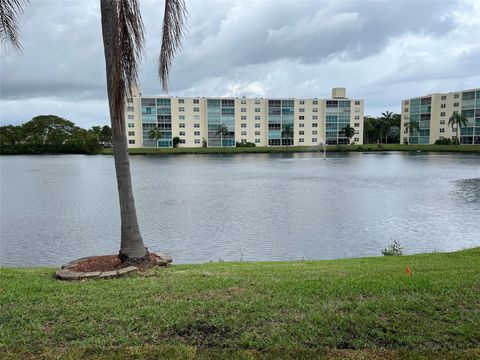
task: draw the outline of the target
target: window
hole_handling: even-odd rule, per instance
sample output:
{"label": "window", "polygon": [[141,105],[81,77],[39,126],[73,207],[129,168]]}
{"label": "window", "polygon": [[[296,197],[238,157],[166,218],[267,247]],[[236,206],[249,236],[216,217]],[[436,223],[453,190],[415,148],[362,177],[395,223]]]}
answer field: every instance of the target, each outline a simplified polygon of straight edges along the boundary
{"label": "window", "polygon": [[355,120],[359,120],[359,116],[355,116],[354,119]]}
{"label": "window", "polygon": [[356,100],[355,103],[355,105],[360,105],[360,101]]}
{"label": "window", "polygon": [[312,127],[318,127],[318,123],[312,123]]}
{"label": "window", "polygon": [[134,115],[128,115],[128,119],[131,120],[135,119],[134,118]]}
{"label": "window", "polygon": [[313,115],[312,118],[312,120],[317,120],[318,118],[318,116],[317,115]]}
{"label": "window", "polygon": [[134,123],[128,123],[128,127],[130,128],[134,128]]}
{"label": "window", "polygon": [[260,121],[260,116],[255,116],[255,121]]}
{"label": "window", "polygon": [[305,124],[304,123],[300,123],[299,126],[301,128],[303,128]]}
{"label": "window", "polygon": [[356,108],[355,111],[356,112],[360,112],[360,109]]}
{"label": "window", "polygon": [[303,108],[299,108],[299,112],[303,113],[304,111],[305,113],[305,109]]}
{"label": "window", "polygon": [[446,108],[446,104],[441,104],[441,108],[443,109]]}
{"label": "window", "polygon": [[304,135],[304,131],[302,130],[303,131],[299,131],[299,135]]}
{"label": "window", "polygon": [[185,116],[183,115],[179,115],[179,120],[185,120]]}
{"label": "window", "polygon": [[260,112],[260,108],[255,108],[255,112],[258,112],[256,113]]}
{"label": "window", "polygon": [[128,140],[128,143],[131,144],[135,144],[135,140]]}
{"label": "window", "polygon": [[255,131],[255,135],[257,136],[261,135],[261,132],[259,131]]}
{"label": "window", "polygon": [[195,131],[194,134],[194,136],[200,136],[200,131]]}
{"label": "window", "polygon": [[303,137],[302,139],[301,137],[299,140],[300,143],[303,143],[304,141]]}
{"label": "window", "polygon": [[260,100],[256,99],[255,102],[255,104],[258,104],[256,105],[260,104]]}
{"label": "window", "polygon": [[312,135],[317,135],[318,133],[318,131],[314,130],[316,131],[312,131]]}
{"label": "window", "polygon": [[459,94],[454,94],[454,99],[458,99],[459,98]]}
{"label": "window", "polygon": [[318,108],[314,108],[313,107],[312,112],[317,113],[318,112]]}
{"label": "window", "polygon": [[358,136],[357,138],[354,138],[355,143],[356,142],[360,141],[359,140]]}
{"label": "window", "polygon": [[199,112],[199,107],[194,107],[193,110],[195,112]]}
{"label": "window", "polygon": [[184,110],[184,107],[179,107],[178,110],[180,112],[184,112],[185,108]]}
{"label": "window", "polygon": [[404,108],[404,112],[409,112],[409,108]]}
{"label": "window", "polygon": [[246,100],[244,99],[242,99],[241,102],[241,104],[246,104]]}
{"label": "window", "polygon": [[354,127],[358,127],[361,125],[358,123],[354,123]]}
{"label": "window", "polygon": [[459,105],[458,101],[457,103],[454,103],[453,105],[454,107],[458,107]]}
{"label": "window", "polygon": [[255,143],[259,143],[262,141],[259,139],[255,139]]}
{"label": "window", "polygon": [[179,123],[179,128],[185,128],[185,123]]}
{"label": "window", "polygon": [[246,112],[246,108],[243,108],[242,106],[241,111],[242,112]]}
{"label": "window", "polygon": [[243,144],[247,142],[247,140],[245,139],[241,139],[241,143]]}
{"label": "window", "polygon": [[246,128],[247,126],[247,124],[246,123],[242,123],[241,126],[241,128]]}
{"label": "window", "polygon": [[199,99],[194,99],[193,102],[195,104],[199,104]]}
{"label": "window", "polygon": [[185,136],[185,131],[180,131],[179,134],[181,136]]}
{"label": "window", "polygon": [[241,120],[246,121],[247,119],[248,118],[244,115],[242,115],[241,118]]}
{"label": "window", "polygon": [[194,128],[200,128],[200,124],[199,123],[195,123],[194,126]]}
{"label": "window", "polygon": [[445,131],[445,129],[444,128],[440,128],[440,133],[444,133]]}
{"label": "window", "polygon": [[259,123],[255,123],[255,128],[260,128],[261,126],[261,124]]}
{"label": "window", "polygon": [[315,143],[317,142],[317,138],[312,138],[312,142]]}
{"label": "window", "polygon": [[443,125],[445,124],[445,120],[440,120],[440,124]]}
{"label": "window", "polygon": [[134,111],[134,107],[132,106],[128,106],[127,109],[128,112],[133,112]]}
{"label": "window", "polygon": [[313,105],[318,105],[318,100],[313,100],[312,104],[313,102]]}
{"label": "window", "polygon": [[304,116],[302,114],[300,117],[299,115],[299,120],[304,120]]}
{"label": "window", "polygon": [[186,140],[184,139],[180,139],[180,144],[185,144],[186,142]]}
{"label": "window", "polygon": [[184,104],[184,99],[178,99],[178,103],[180,104]]}
{"label": "window", "polygon": [[195,139],[194,142],[196,144],[200,144],[200,139]]}
{"label": "window", "polygon": [[355,130],[354,133],[355,134],[359,134],[359,130]]}
{"label": "window", "polygon": [[446,100],[447,97],[444,95],[442,97],[441,95],[441,100]]}
{"label": "window", "polygon": [[241,135],[246,136],[247,135],[247,131],[241,131]]}
{"label": "window", "polygon": [[441,116],[445,116],[445,112],[441,112],[440,115]]}
{"label": "window", "polygon": [[128,131],[128,135],[131,136],[135,136],[135,132],[133,131]]}
{"label": "window", "polygon": [[404,103],[405,105],[409,105],[409,100],[405,100]]}
{"label": "window", "polygon": [[304,103],[304,100],[300,100],[299,103],[300,105],[304,105],[305,101]]}

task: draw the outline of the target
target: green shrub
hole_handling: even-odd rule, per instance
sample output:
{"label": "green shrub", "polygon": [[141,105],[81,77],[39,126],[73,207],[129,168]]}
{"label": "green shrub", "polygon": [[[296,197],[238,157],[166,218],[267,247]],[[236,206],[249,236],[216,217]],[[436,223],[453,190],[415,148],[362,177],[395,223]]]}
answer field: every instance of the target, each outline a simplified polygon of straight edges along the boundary
{"label": "green shrub", "polygon": [[397,240],[394,240],[388,247],[383,249],[381,252],[384,256],[398,256],[403,255],[403,248]]}

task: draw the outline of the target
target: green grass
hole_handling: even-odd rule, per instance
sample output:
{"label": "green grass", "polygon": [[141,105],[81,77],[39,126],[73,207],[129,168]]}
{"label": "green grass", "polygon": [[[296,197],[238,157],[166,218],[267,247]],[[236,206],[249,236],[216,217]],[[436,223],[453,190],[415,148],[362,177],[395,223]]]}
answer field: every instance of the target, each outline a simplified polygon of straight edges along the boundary
{"label": "green grass", "polygon": [[[338,357],[358,359],[375,358],[479,358],[480,351],[480,248],[457,252],[339,260],[260,263],[213,263],[197,265],[175,265],[111,280],[89,280],[81,282],[64,282],[53,279],[54,269],[0,269],[0,354],[6,358],[197,358],[201,359],[220,358],[327,358]],[[408,263],[414,274],[409,278],[404,270]]]}
{"label": "green grass", "polygon": [[[223,154],[246,153],[281,153],[304,152],[314,152],[323,151],[323,148],[310,146],[291,146],[287,147],[237,147],[215,148],[188,148],[184,147],[176,148],[135,148],[129,149],[130,155],[177,154]],[[359,145],[327,146],[327,152],[352,152],[375,151],[400,151],[415,152],[419,151],[426,152],[465,152],[476,153],[480,152],[480,145],[414,145],[392,144],[385,144],[380,147],[375,144]],[[102,154],[112,154],[112,149],[102,149]]]}

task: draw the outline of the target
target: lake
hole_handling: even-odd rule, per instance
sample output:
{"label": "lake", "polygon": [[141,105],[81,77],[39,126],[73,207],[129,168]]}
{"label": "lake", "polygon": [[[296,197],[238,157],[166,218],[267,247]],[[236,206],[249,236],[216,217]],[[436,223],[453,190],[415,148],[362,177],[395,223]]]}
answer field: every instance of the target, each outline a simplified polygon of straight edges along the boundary
{"label": "lake", "polygon": [[[138,217],[145,243],[150,249],[171,253],[175,263],[198,263],[212,261],[267,261],[375,256],[394,240],[398,240],[407,254],[437,251],[452,251],[480,245],[480,154],[392,153],[348,153],[328,154],[325,162],[320,153],[209,155],[131,156],[131,166]],[[80,257],[118,252],[120,232],[118,197],[112,156],[63,155],[59,156],[0,156],[1,183],[0,266],[57,266]]]}

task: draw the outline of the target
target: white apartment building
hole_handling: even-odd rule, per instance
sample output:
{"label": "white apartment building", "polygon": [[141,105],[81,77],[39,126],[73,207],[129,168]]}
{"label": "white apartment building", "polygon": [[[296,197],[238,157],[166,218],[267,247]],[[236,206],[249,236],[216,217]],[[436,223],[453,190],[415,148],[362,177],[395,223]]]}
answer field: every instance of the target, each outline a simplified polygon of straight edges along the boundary
{"label": "white apartment building", "polygon": [[[456,139],[456,133],[448,123],[449,119],[454,112],[460,112],[468,119],[468,124],[464,127],[460,127],[459,132],[460,144],[480,144],[480,88],[456,92],[434,94],[408,99],[402,100],[401,125],[402,140],[411,144],[433,144],[436,140],[445,138]],[[419,130],[415,129],[410,132],[404,124],[412,122],[418,124]]]}
{"label": "white apartment building", "polygon": [[[150,147],[172,147],[174,138],[179,137],[179,147],[225,147],[236,146],[236,143],[253,143],[257,146],[284,146],[288,145],[305,146],[318,146],[323,143],[332,145],[352,143],[363,144],[363,129],[364,101],[360,99],[347,99],[345,88],[333,88],[331,99],[258,98],[196,97],[170,97],[144,96],[138,89],[133,91],[131,96],[126,100],[125,117],[129,147],[133,148]],[[341,129],[348,125],[354,128],[354,136],[349,140]],[[160,130],[161,137],[151,139],[149,135],[150,130],[156,127]]]}

